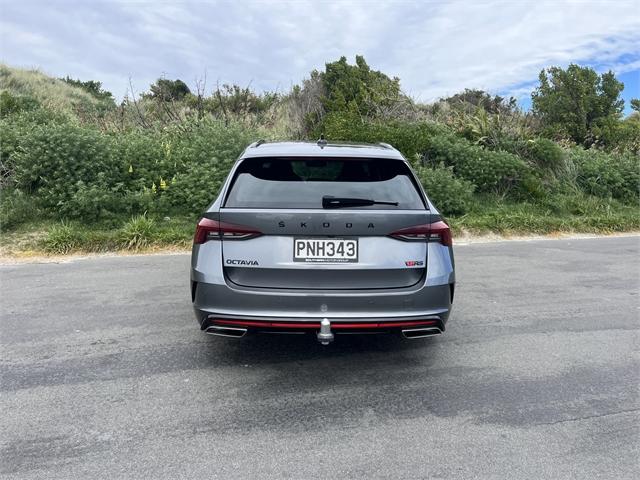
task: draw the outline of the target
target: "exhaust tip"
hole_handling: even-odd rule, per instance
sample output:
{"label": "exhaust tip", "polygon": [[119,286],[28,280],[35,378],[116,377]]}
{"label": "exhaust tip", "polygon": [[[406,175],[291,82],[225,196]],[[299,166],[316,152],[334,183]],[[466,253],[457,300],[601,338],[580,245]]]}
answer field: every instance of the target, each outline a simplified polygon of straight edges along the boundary
{"label": "exhaust tip", "polygon": [[430,337],[436,336],[442,334],[442,330],[437,327],[428,327],[424,328],[403,329],[402,334],[405,338],[410,339],[414,339]]}
{"label": "exhaust tip", "polygon": [[247,332],[246,328],[233,327],[221,326],[209,326],[205,331],[205,333],[212,335],[227,337],[238,338],[245,336]]}

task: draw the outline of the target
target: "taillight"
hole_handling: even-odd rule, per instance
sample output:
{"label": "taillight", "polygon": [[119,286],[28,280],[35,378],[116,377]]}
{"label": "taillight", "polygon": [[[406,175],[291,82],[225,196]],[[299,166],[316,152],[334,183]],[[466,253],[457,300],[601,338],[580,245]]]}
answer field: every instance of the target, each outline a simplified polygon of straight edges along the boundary
{"label": "taillight", "polygon": [[401,229],[390,234],[391,237],[407,241],[421,241],[438,242],[445,246],[452,246],[452,238],[449,226],[443,221],[439,221],[434,223],[413,226]]}
{"label": "taillight", "polygon": [[206,218],[202,218],[197,225],[194,237],[194,244],[202,244],[209,240],[222,239],[227,239],[242,240],[256,237],[261,235],[261,232],[253,228],[249,227],[222,222]]}

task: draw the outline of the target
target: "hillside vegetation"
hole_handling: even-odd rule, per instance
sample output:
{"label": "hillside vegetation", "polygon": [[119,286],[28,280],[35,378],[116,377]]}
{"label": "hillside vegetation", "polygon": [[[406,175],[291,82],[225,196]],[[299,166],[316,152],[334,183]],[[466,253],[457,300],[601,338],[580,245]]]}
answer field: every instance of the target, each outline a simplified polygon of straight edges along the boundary
{"label": "hillside vegetation", "polygon": [[258,139],[273,140],[287,139],[316,140],[321,134],[330,140],[391,143],[412,163],[427,192],[457,231],[513,233],[605,232],[639,229],[640,113],[622,119],[621,85],[612,73],[599,75],[591,69],[572,65],[565,70],[553,67],[542,72],[531,112],[521,112],[515,101],[472,89],[430,104],[417,103],[402,91],[400,80],[371,69],[360,56],[352,66],[344,57],[311,74],[288,92],[257,92],[235,85],[206,85],[203,80],[191,88],[182,81],[160,78],[143,93],[131,92],[120,104],[95,80],[54,79],[41,73],[0,65],[0,223],[5,251],[37,249],[58,253],[82,250],[136,249],[189,243],[195,220],[214,198],[231,165],[248,144]]}

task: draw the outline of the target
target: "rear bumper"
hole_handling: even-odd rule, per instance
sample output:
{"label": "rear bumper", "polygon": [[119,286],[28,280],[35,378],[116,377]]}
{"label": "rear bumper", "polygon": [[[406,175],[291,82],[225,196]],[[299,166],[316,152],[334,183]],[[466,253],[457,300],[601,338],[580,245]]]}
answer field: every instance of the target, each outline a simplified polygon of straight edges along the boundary
{"label": "rear bumper", "polygon": [[201,328],[205,329],[213,319],[279,323],[298,323],[319,324],[321,319],[328,318],[332,324],[351,323],[411,322],[429,320],[436,320],[444,327],[450,313],[452,289],[450,285],[421,286],[415,289],[400,289],[394,292],[346,291],[323,293],[305,291],[299,292],[260,289],[246,290],[235,289],[228,286],[194,282],[192,286],[194,311]]}
{"label": "rear bumper", "polygon": [[428,243],[427,276],[415,286],[392,289],[356,290],[318,290],[240,287],[227,281],[223,272],[219,242],[208,242],[202,245],[195,245],[192,257],[191,279],[193,304],[196,317],[202,328],[206,328],[208,319],[213,318],[250,321],[303,323],[317,322],[327,317],[333,326],[341,322],[354,323],[373,323],[387,321],[412,321],[424,319],[436,319],[444,326],[448,319],[452,301],[455,276],[451,249],[438,244]]}

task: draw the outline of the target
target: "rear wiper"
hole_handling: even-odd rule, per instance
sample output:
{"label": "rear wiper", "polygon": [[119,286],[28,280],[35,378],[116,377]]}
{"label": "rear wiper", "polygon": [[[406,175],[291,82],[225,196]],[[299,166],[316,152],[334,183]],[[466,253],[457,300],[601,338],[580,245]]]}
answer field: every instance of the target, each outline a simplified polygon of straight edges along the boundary
{"label": "rear wiper", "polygon": [[375,201],[371,199],[355,198],[344,197],[322,196],[322,207],[326,209],[352,207],[364,206],[379,205],[389,205],[398,206],[398,202]]}

